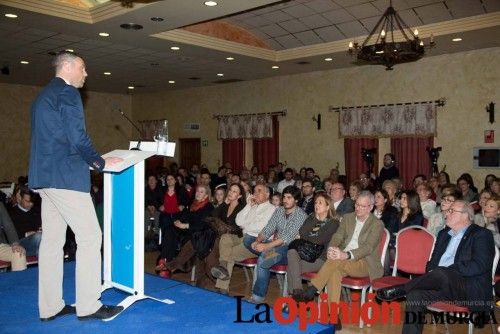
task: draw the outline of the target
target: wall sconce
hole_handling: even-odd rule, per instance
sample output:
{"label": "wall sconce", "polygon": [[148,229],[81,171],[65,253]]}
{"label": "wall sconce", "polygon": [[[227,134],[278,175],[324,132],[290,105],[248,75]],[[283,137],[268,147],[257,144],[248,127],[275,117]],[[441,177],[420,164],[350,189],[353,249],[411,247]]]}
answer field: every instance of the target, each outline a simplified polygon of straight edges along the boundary
{"label": "wall sconce", "polygon": [[495,103],[491,102],[490,102],[488,106],[486,108],[486,112],[489,113],[489,121],[492,125],[495,121],[494,116],[494,109]]}
{"label": "wall sconce", "polygon": [[320,130],[321,128],[321,114],[316,115],[318,116],[313,116],[312,119],[314,121],[317,123],[317,129]]}

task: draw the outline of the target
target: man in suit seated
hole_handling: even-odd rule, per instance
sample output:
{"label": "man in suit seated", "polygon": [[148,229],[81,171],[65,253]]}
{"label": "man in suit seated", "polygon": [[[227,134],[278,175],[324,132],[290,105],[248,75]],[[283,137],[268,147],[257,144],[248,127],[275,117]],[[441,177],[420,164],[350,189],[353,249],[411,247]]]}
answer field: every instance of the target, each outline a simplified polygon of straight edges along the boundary
{"label": "man in suit seated", "polygon": [[[428,304],[441,300],[447,300],[467,306],[474,312],[489,312],[493,303],[492,290],[492,267],[495,251],[492,233],[486,229],[473,224],[474,212],[471,206],[466,202],[461,200],[456,200],[446,212],[446,223],[447,227],[439,232],[432,256],[426,267],[427,273],[410,281],[406,284],[377,290],[377,297],[382,300],[392,300],[407,296],[406,312],[412,312],[413,314],[424,313]],[[402,332],[405,334],[422,333],[423,323],[404,323]],[[480,321],[485,319],[481,316]]]}
{"label": "man in suit seated", "polygon": [[330,194],[332,201],[334,205],[335,211],[339,216],[343,216],[347,213],[350,213],[354,211],[354,204],[353,200],[349,197],[345,197],[346,192],[345,187],[342,183],[337,182],[332,185],[330,190]]}
{"label": "man in suit seated", "polygon": [[[316,293],[327,286],[328,296],[329,302],[339,303],[340,298],[342,278],[346,276],[359,277],[369,276],[371,280],[383,276],[383,270],[378,249],[381,236],[385,225],[371,213],[374,205],[374,195],[367,191],[362,191],[357,198],[355,205],[355,212],[344,215],[343,219],[336,233],[332,236],[327,253],[327,260],[315,277],[311,281],[311,285],[307,290],[303,298],[305,301],[309,301],[313,300]],[[336,326],[336,330],[341,330],[340,319]],[[298,302],[302,298],[298,297]]]}

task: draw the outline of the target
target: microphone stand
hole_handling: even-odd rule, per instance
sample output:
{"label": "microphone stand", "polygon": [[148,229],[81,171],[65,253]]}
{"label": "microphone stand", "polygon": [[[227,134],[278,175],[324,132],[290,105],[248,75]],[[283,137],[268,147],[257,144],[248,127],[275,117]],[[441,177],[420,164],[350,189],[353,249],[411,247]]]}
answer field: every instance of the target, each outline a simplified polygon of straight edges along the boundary
{"label": "microphone stand", "polygon": [[140,136],[138,141],[136,147],[131,149],[132,150],[139,150],[140,152],[140,147],[141,141],[143,137],[143,133],[142,132],[127,115],[120,109],[118,109],[118,110],[123,117],[137,130]]}

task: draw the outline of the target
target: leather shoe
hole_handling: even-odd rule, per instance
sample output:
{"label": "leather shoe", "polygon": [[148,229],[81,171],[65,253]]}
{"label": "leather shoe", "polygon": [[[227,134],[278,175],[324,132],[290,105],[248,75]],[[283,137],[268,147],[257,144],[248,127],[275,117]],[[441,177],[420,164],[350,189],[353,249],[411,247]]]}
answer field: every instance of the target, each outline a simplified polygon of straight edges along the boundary
{"label": "leather shoe", "polygon": [[406,293],[406,292],[403,285],[402,285],[391,286],[393,287],[383,288],[376,291],[377,298],[383,301],[390,301],[398,299],[405,297]]}
{"label": "leather shoe", "polygon": [[62,310],[53,316],[45,318],[40,318],[40,320],[44,322],[53,320],[58,317],[71,314],[75,314],[76,312],[76,308],[73,306],[69,305],[65,305]]}
{"label": "leather shoe", "polygon": [[222,266],[219,265],[219,266],[212,267],[210,271],[212,276],[218,279],[223,280],[228,280],[230,277],[228,272],[226,268]]}
{"label": "leather shoe", "polygon": [[85,316],[78,316],[78,320],[95,320],[93,319],[101,320],[105,320],[113,317],[119,313],[124,309],[123,306],[102,305],[95,313]]}

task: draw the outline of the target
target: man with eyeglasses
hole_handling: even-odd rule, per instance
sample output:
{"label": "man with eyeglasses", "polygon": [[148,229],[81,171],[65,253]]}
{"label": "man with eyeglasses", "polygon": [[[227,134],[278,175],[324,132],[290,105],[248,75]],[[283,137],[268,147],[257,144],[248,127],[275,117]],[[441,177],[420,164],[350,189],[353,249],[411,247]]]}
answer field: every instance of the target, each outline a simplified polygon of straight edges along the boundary
{"label": "man with eyeglasses", "polygon": [[336,181],[332,186],[330,190],[330,195],[337,215],[341,216],[354,211],[354,204],[353,200],[349,197],[345,197],[346,192],[343,184]]}
{"label": "man with eyeglasses", "polygon": [[298,205],[304,210],[307,215],[311,214],[314,210],[314,200],[313,200],[315,188],[312,180],[307,178],[302,181],[302,197],[299,202]]}
{"label": "man with eyeglasses", "polygon": [[[378,290],[377,297],[382,300],[393,300],[406,296],[407,301],[406,308],[407,314],[417,315],[418,320],[426,310],[426,306],[436,301],[446,300],[466,306],[481,317],[477,318],[477,324],[482,325],[487,319],[493,302],[492,289],[492,268],[495,251],[493,237],[490,231],[473,223],[474,211],[467,201],[455,200],[446,213],[446,227],[438,235],[434,250],[426,269],[427,273],[410,281],[406,284]],[[422,333],[424,323],[404,323],[402,333],[407,334]]]}
{"label": "man with eyeglasses", "polygon": [[[313,300],[316,293],[327,286],[328,296],[329,302],[339,303],[340,298],[342,278],[346,276],[359,277],[364,277],[369,276],[371,280],[383,276],[383,269],[378,251],[378,247],[384,227],[383,222],[375,217],[371,212],[374,205],[374,195],[367,191],[361,191],[356,201],[354,213],[350,213],[345,215],[338,229],[331,239],[327,253],[327,260],[323,265],[315,277],[311,281],[311,286],[305,291],[305,300],[309,301]],[[340,320],[336,325],[336,331],[341,330]]]}

